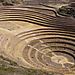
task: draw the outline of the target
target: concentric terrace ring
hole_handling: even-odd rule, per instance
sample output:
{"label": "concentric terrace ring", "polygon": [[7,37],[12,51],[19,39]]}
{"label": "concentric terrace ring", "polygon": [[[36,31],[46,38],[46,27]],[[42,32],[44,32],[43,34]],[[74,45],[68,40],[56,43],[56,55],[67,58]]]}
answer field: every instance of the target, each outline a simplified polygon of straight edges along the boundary
{"label": "concentric terrace ring", "polygon": [[[16,38],[17,36],[19,40],[18,44],[17,42],[16,45],[15,45],[13,50],[13,55],[22,56],[20,57],[24,60],[20,62],[25,62],[25,66],[26,64],[30,66],[29,67],[41,69],[46,69],[44,70],[50,71],[64,73],[73,72],[75,64],[75,40],[74,36],[75,37],[74,33],[70,33],[66,31],[67,32],[63,31],[57,30],[49,28],[40,28],[42,29],[38,29],[29,31],[24,31],[18,34],[16,34]],[[16,50],[16,53],[14,53],[15,52]]]}
{"label": "concentric terrace ring", "polygon": [[[8,57],[9,58],[16,61],[18,64],[24,67],[30,68],[43,69],[47,71],[50,71],[62,73],[70,73],[74,72],[75,68],[75,24],[75,20],[71,18],[65,17],[60,17],[52,16],[51,14],[47,14],[43,12],[42,11],[42,10],[47,11],[52,11],[54,10],[41,9],[40,8],[34,9],[26,7],[6,7],[2,6],[4,7],[0,7],[0,21],[20,21],[32,23],[43,26],[40,28],[41,27],[34,29],[36,28],[27,31],[27,30],[19,32],[19,34],[16,29],[16,34],[13,32],[9,32],[11,31],[5,30],[12,34],[7,34],[10,35],[11,35],[10,40],[6,42],[5,41],[5,45],[3,46],[4,43],[1,45],[4,50],[2,51],[6,52],[6,53]],[[39,9],[39,11],[41,10],[41,12],[38,12]],[[44,26],[46,27],[43,27]]]}
{"label": "concentric terrace ring", "polygon": [[[0,21],[19,21],[28,22],[43,26],[50,27],[54,27],[62,30],[71,31],[75,31],[75,24],[74,26],[75,22],[75,19],[74,19],[67,17],[61,17],[53,16],[50,14],[48,13],[50,12],[51,13],[52,11],[55,15],[56,13],[51,9],[38,8],[34,7],[14,7],[16,6],[12,7],[13,6],[9,7],[3,7],[5,6],[1,7],[0,8]],[[46,12],[44,11],[49,12],[47,13],[43,13]]]}

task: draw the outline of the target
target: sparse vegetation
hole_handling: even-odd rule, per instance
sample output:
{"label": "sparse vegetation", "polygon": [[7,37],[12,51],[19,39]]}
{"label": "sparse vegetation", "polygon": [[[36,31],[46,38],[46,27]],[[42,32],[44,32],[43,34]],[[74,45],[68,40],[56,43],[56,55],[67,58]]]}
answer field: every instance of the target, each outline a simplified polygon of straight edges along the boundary
{"label": "sparse vegetation", "polygon": [[[16,65],[14,66],[13,64],[9,64],[14,62],[10,60],[5,58],[2,56],[0,56],[0,75],[54,75],[53,72],[50,72],[50,73],[40,70],[30,69],[21,67],[17,65]],[[5,62],[8,61],[9,63]],[[14,67],[16,66],[16,68]],[[12,62],[10,62],[10,61],[11,61]]]}
{"label": "sparse vegetation", "polygon": [[54,75],[52,72],[50,73],[39,70],[29,69],[25,68],[25,69],[18,68],[8,67],[10,68],[5,68],[5,66],[3,67],[4,66],[0,67],[0,75]]}

